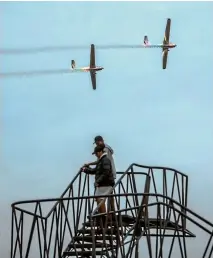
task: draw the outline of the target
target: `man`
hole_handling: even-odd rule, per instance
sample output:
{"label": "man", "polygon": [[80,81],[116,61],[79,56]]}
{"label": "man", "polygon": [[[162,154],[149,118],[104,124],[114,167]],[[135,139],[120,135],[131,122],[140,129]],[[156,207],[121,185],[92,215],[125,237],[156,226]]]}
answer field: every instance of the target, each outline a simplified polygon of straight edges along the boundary
{"label": "man", "polygon": [[[96,146],[105,146],[104,151],[104,152],[108,154],[107,155],[111,162],[112,170],[114,178],[115,180],[116,178],[116,172],[113,156],[112,156],[114,153],[113,149],[108,145],[104,142],[103,137],[99,135],[100,136],[96,136],[94,140],[94,144],[96,144]],[[98,164],[97,163],[97,161],[93,162],[92,162],[85,164],[85,166],[94,165]]]}
{"label": "man", "polygon": [[[91,154],[95,154],[98,159],[96,163],[96,167],[94,169],[87,167],[86,166],[82,168],[83,171],[88,174],[94,174],[95,176],[95,185],[96,189],[95,194],[96,196],[101,195],[106,195],[111,193],[111,191],[110,191],[115,184],[115,181],[113,176],[111,163],[109,158],[107,157],[107,153],[104,152],[105,145],[97,145],[94,150],[95,151]],[[100,207],[99,210],[100,213],[106,213],[106,211],[105,202],[103,202]],[[98,206],[100,203],[104,198],[98,197],[96,200]]]}

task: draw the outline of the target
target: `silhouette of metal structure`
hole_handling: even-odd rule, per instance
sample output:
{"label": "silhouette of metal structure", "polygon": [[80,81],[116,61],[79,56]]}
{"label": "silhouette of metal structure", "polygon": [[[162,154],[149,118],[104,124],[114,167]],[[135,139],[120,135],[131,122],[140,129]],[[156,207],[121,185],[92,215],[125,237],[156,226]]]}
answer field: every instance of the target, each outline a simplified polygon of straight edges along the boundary
{"label": "silhouette of metal structure", "polygon": [[[134,163],[124,172],[118,172],[119,177],[114,188],[113,194],[106,195],[107,214],[97,214],[97,208],[94,204],[94,193],[93,180],[89,176],[79,171],[60,198],[17,202],[12,204],[11,252],[11,258],[47,258],[90,257],[131,258],[148,257],[153,258],[178,257],[199,257],[208,258],[213,257],[213,224],[187,208],[188,176],[174,169],[159,167],[142,166]],[[109,209],[110,198],[114,198],[115,204],[115,212]]]}

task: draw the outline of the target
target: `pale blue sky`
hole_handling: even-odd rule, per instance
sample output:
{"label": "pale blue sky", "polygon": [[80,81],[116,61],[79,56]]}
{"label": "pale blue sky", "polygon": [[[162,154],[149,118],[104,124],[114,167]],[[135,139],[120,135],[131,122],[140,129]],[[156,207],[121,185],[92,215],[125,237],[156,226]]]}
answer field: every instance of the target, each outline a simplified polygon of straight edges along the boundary
{"label": "pale blue sky", "polygon": [[[177,48],[170,51],[167,70],[161,69],[161,49],[97,50],[96,63],[106,69],[97,74],[97,91],[92,91],[89,74],[66,74],[25,78],[14,78],[1,80],[1,162],[0,166],[1,212],[1,230],[0,239],[4,235],[10,236],[10,204],[15,201],[33,198],[58,197],[84,162],[92,160],[93,139],[96,134],[101,134],[116,152],[115,160],[118,169],[125,170],[130,163],[134,162],[146,165],[156,165],[174,167],[189,175],[189,206],[209,219],[213,218],[213,208],[208,208],[208,202],[213,196],[212,184],[213,180],[212,170],[213,132],[212,100],[213,92],[212,81],[213,61],[212,3],[152,3],[102,3],[98,2],[88,3],[71,3],[67,2],[59,3],[5,3],[0,4],[1,13],[0,24],[1,33],[0,48],[15,48],[64,45],[107,44],[139,44],[143,42],[143,36],[147,34],[152,43],[162,43],[166,21],[169,16],[172,20],[170,41],[177,44]],[[26,55],[1,56],[1,72],[65,68],[69,68],[71,59],[75,59],[78,66],[89,64],[89,49]],[[5,245],[2,252],[7,255],[8,249]]]}

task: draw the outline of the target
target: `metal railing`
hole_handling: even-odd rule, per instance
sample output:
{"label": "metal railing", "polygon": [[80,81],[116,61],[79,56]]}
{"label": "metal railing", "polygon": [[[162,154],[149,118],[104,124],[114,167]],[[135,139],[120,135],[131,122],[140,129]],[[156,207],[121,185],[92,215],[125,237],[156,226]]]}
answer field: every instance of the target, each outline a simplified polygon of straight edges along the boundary
{"label": "metal railing", "polygon": [[[11,244],[11,258],[20,257],[29,257],[29,254],[39,247],[40,257],[57,257],[62,254],[71,240],[82,226],[82,223],[86,221],[88,215],[92,215],[94,211],[94,188],[89,176],[79,171],[72,181],[58,199],[51,199],[24,201],[12,204],[12,221]],[[181,209],[182,215],[182,227],[186,228],[187,195],[188,185],[188,177],[184,174],[174,169],[162,167],[154,167],[131,164],[125,172],[117,172],[119,177],[113,190],[117,211],[124,209],[123,214],[136,218],[139,210],[134,207],[139,207],[140,202],[144,207],[152,203],[162,203],[162,218],[166,218],[170,205],[170,200]],[[148,208],[151,214],[155,214],[155,209]],[[37,229],[37,237],[35,240],[35,229]],[[47,204],[52,204],[51,210]],[[42,234],[43,240],[40,239]]]}

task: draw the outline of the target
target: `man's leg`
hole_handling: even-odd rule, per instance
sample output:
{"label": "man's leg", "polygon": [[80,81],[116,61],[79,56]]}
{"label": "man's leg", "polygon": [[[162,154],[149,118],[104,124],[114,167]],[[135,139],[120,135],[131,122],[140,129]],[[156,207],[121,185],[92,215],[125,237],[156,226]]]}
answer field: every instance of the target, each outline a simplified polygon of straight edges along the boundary
{"label": "man's leg", "polygon": [[[115,206],[114,197],[110,197],[109,199],[110,205],[110,210],[108,211],[112,212],[115,212]],[[113,213],[109,215],[109,219],[112,220],[115,218],[115,213]]]}
{"label": "man's leg", "polygon": [[[100,206],[98,210],[100,214],[101,213],[105,213],[106,211],[105,204],[104,200],[103,202]],[[102,195],[103,194],[102,191],[101,187],[96,187],[95,195],[98,196]],[[101,204],[102,199],[103,198],[96,198],[97,206],[99,206],[100,202]]]}
{"label": "man's leg", "polygon": [[[101,203],[101,204],[98,210],[100,214],[101,213],[106,213],[105,201],[103,201],[103,199],[96,198],[97,206]],[[102,225],[104,229],[105,225],[105,221],[106,223],[105,216],[104,214],[103,216],[101,216],[100,221],[100,225],[102,228]],[[101,229],[99,230],[103,231]],[[102,224],[101,222],[102,220]]]}
{"label": "man's leg", "polygon": [[115,208],[114,197],[110,197],[110,211],[115,211]]}
{"label": "man's leg", "polygon": [[103,201],[103,199],[96,198],[97,206],[102,202],[102,203],[99,208],[99,213],[106,213],[105,201]]}

